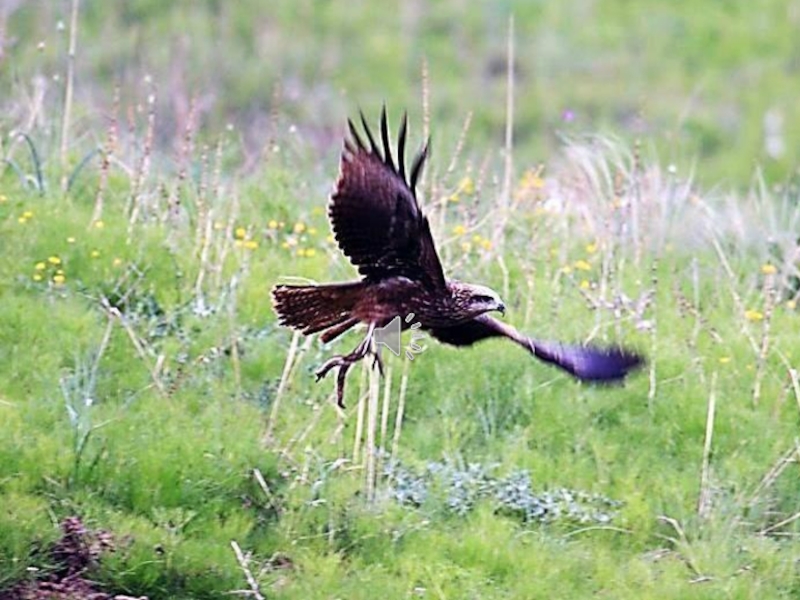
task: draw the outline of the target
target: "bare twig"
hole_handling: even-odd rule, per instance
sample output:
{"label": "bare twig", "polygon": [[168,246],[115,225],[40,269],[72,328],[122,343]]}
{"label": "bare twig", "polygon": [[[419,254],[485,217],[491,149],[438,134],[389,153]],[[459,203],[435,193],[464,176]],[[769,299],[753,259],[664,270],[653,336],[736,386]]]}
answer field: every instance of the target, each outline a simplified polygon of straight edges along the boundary
{"label": "bare twig", "polygon": [[231,542],[231,546],[234,552],[238,563],[243,572],[248,584],[250,588],[249,594],[257,600],[265,600],[265,598],[260,591],[259,586],[249,567],[250,559],[249,555],[245,555],[236,541],[232,540]]}

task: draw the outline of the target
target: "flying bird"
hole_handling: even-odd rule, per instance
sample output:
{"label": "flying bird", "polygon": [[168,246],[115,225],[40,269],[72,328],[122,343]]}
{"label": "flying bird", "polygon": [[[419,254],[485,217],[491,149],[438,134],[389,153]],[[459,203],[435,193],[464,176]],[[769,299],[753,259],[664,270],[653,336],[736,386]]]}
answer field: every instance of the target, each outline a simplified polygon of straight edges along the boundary
{"label": "flying bird", "polygon": [[582,381],[609,382],[620,380],[644,361],[640,354],[615,346],[605,348],[587,345],[567,345],[528,337],[510,325],[491,316],[492,312],[505,313],[505,305],[497,293],[488,287],[446,278],[432,237],[428,219],[421,210],[416,195],[416,186],[428,156],[428,142],[414,157],[410,170],[406,170],[405,153],[408,120],[404,114],[400,127],[395,158],[390,140],[385,106],[381,114],[379,146],[362,113],[363,138],[352,121],[348,119],[349,137],[345,137],[338,180],[328,207],[328,214],[338,246],[358,270],[361,280],[321,285],[276,285],[271,293],[280,324],[308,335],[321,332],[320,339],[327,343],[359,324],[366,324],[366,335],[350,354],[333,356],[316,371],[318,381],[338,367],[337,396],[339,406],[343,407],[345,380],[348,369],[371,354],[381,369],[380,356],[374,346],[375,331],[400,316],[404,330],[411,325],[405,317],[413,313],[413,321],[439,341],[456,346],[468,346],[485,339],[496,337],[507,338],[543,361],[554,365]]}

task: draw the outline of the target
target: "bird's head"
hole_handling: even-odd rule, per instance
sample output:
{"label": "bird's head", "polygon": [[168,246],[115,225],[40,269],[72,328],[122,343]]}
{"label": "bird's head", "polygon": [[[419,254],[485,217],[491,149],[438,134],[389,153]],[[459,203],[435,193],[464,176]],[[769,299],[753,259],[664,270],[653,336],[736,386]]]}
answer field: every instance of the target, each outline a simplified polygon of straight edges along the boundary
{"label": "bird's head", "polygon": [[505,311],[505,305],[497,293],[493,290],[485,286],[451,281],[450,286],[458,308],[463,313],[465,318],[470,319],[486,312],[497,311],[504,315]]}

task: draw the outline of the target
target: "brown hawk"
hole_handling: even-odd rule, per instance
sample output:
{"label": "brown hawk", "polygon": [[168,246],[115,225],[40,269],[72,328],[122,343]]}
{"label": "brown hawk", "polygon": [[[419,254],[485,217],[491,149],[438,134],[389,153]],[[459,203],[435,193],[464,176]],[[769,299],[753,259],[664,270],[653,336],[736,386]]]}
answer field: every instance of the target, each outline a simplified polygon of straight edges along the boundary
{"label": "brown hawk", "polygon": [[417,153],[408,172],[405,165],[407,116],[401,122],[395,163],[390,142],[385,106],[380,117],[380,147],[361,114],[366,144],[351,120],[347,120],[351,137],[345,139],[338,180],[330,201],[328,212],[337,244],[363,277],[358,281],[320,285],[275,285],[272,294],[280,324],[296,329],[307,335],[320,332],[322,341],[327,343],[361,322],[367,326],[366,336],[351,353],[332,357],[317,370],[317,380],[321,379],[333,368],[338,367],[337,389],[338,403],[343,406],[345,375],[353,364],[372,354],[380,367],[380,358],[373,345],[374,332],[400,316],[404,329],[410,325],[405,318],[409,313],[422,328],[439,341],[456,346],[467,346],[488,338],[506,337],[543,361],[555,365],[582,381],[607,382],[619,380],[644,361],[639,354],[617,347],[602,348],[586,345],[568,345],[531,338],[489,315],[491,311],[505,312],[505,306],[496,292],[484,286],[447,279],[436,251],[428,220],[421,210],[416,197],[416,185],[428,155],[428,143]]}

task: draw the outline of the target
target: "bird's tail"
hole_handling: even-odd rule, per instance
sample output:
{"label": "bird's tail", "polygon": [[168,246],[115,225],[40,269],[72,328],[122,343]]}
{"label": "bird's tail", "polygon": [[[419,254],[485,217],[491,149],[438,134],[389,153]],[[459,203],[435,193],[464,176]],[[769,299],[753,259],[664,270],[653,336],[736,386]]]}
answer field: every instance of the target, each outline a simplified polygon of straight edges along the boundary
{"label": "bird's tail", "polygon": [[272,292],[274,308],[278,315],[280,324],[296,329],[307,335],[327,330],[323,337],[323,341],[329,341],[359,322],[351,313],[365,288],[362,282],[321,285],[276,285]]}

